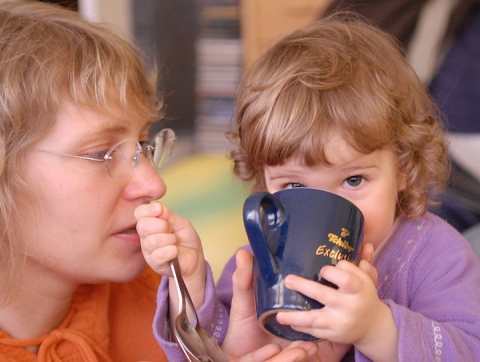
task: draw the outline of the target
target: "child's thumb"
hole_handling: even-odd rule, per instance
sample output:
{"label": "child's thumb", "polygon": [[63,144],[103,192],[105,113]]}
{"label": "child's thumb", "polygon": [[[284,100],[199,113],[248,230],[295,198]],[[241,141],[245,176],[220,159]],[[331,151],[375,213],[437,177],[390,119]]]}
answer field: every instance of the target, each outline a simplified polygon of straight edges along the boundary
{"label": "child's thumb", "polygon": [[236,255],[236,259],[237,267],[232,277],[233,291],[233,295],[231,313],[231,317],[237,317],[241,319],[251,316],[255,311],[253,291],[253,277],[252,273],[253,265],[253,256],[247,249],[240,249]]}

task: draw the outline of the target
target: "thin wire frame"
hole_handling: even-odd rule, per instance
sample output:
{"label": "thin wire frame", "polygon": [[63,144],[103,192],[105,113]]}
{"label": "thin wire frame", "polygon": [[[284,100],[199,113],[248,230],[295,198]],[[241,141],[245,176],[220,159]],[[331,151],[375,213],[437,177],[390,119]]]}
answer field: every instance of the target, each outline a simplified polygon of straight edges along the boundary
{"label": "thin wire frame", "polygon": [[141,160],[142,152],[152,166],[157,170],[164,166],[170,157],[174,142],[176,138],[173,129],[165,128],[157,133],[153,139],[153,145],[145,142],[141,144],[134,140],[123,140],[111,147],[104,156],[103,158],[97,158],[75,155],[52,151],[39,149],[33,149],[37,151],[67,157],[96,162],[104,162],[107,173],[112,177],[118,177],[124,175],[128,172],[133,172],[138,166]]}

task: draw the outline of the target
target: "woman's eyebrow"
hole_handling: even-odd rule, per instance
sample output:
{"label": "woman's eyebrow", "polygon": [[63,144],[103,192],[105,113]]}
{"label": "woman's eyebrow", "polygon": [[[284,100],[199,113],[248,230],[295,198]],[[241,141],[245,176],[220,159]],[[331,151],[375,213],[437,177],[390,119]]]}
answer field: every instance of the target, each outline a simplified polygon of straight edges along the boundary
{"label": "woman's eyebrow", "polygon": [[82,134],[81,137],[84,138],[91,138],[108,135],[119,135],[126,134],[128,130],[127,128],[121,125],[112,125],[110,126],[103,126],[98,128],[94,130],[88,131]]}
{"label": "woman's eyebrow", "polygon": [[[81,136],[82,138],[86,138],[102,136],[109,135],[118,135],[127,134],[131,128],[127,125],[115,123],[112,122],[111,124],[107,123],[102,125],[98,128],[94,130],[87,132]],[[146,131],[152,126],[153,122],[147,120],[140,129],[140,133]]]}

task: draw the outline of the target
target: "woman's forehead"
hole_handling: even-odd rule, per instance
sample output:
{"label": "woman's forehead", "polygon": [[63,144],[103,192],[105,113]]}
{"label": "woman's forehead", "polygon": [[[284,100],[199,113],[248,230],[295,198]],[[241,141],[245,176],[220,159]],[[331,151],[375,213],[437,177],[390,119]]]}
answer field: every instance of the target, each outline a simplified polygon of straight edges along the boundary
{"label": "woman's forehead", "polygon": [[72,103],[64,105],[55,118],[54,126],[41,139],[48,142],[54,140],[57,145],[76,143],[86,143],[102,137],[117,138],[130,136],[134,134],[138,137],[138,134],[143,132],[147,133],[152,122],[136,119],[119,119],[89,107],[79,106]]}

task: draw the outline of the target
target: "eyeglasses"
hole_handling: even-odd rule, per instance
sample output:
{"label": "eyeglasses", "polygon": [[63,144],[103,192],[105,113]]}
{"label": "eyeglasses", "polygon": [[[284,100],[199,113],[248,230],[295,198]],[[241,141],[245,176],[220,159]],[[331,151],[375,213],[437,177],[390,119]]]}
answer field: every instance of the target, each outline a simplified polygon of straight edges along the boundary
{"label": "eyeglasses", "polygon": [[138,166],[141,160],[142,153],[153,167],[157,170],[164,166],[168,161],[176,137],[172,129],[166,128],[157,133],[154,137],[152,143],[146,142],[138,142],[134,140],[123,140],[113,146],[108,150],[97,152],[89,157],[69,154],[39,149],[34,150],[51,154],[96,162],[104,162],[107,172],[111,177],[120,178],[130,175]]}

